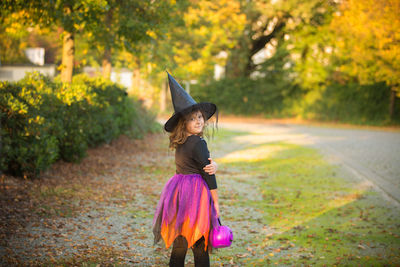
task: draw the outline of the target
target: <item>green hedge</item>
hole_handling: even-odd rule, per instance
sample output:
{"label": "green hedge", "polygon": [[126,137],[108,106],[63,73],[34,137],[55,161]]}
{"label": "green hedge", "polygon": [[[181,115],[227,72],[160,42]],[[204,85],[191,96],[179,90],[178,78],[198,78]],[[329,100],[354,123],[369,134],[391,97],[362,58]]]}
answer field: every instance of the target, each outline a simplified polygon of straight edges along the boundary
{"label": "green hedge", "polygon": [[88,147],[93,147],[103,143],[108,143],[123,133],[133,138],[141,138],[145,133],[156,129],[156,124],[152,115],[145,111],[138,101],[127,96],[123,87],[99,78],[89,78],[84,75],[74,76],[72,84],[64,84],[57,80],[53,81],[37,73],[31,73],[18,83],[0,82],[0,88],[1,148],[0,165],[1,170],[12,175],[34,177],[39,175],[41,171],[45,170],[58,159],[73,162],[78,162],[85,157]]}
{"label": "green hedge", "polygon": [[341,84],[333,83],[306,90],[295,84],[278,73],[276,78],[269,74],[268,77],[255,79],[243,78],[224,79],[204,85],[196,85],[192,87],[191,93],[196,100],[203,101],[210,101],[218,105],[221,111],[227,114],[244,115],[262,115],[266,117],[298,117],[328,121],[336,121],[359,124],[387,125],[400,123],[400,100],[396,101],[394,118],[390,121],[389,114],[389,106],[390,90],[383,82],[369,85],[361,85],[357,83]]}
{"label": "green hedge", "polygon": [[[329,121],[337,121],[360,124],[368,124],[381,125],[390,123],[389,112],[390,89],[383,83],[379,83],[368,85],[361,85],[357,83],[350,83],[345,85],[339,84],[332,84],[327,86],[320,94],[315,101],[309,104],[303,104],[303,117],[309,117],[320,120]],[[400,107],[397,102],[395,109],[395,115],[392,123],[398,122],[400,111]]]}
{"label": "green hedge", "polygon": [[263,114],[267,116],[280,116],[281,112],[284,108],[284,98],[288,95],[292,94],[294,87],[292,86],[288,86],[284,81],[279,84],[264,80],[254,80],[241,77],[242,78],[229,79],[225,79],[211,83],[205,86],[197,85],[194,86],[191,92],[195,99],[202,101],[214,102],[223,112],[230,114],[241,114],[246,115]]}

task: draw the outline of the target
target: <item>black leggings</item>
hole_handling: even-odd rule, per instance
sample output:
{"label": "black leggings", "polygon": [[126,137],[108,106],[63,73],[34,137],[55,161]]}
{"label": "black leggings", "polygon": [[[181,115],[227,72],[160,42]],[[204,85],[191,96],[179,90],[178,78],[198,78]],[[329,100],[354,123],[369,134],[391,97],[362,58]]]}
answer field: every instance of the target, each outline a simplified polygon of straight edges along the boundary
{"label": "black leggings", "polygon": [[[174,241],[171,255],[169,265],[171,267],[179,267],[184,266],[185,258],[187,252],[188,246],[187,239],[182,236],[178,236]],[[208,250],[205,250],[205,240],[203,236],[193,245],[192,249],[194,256],[195,267],[208,267],[210,266]]]}

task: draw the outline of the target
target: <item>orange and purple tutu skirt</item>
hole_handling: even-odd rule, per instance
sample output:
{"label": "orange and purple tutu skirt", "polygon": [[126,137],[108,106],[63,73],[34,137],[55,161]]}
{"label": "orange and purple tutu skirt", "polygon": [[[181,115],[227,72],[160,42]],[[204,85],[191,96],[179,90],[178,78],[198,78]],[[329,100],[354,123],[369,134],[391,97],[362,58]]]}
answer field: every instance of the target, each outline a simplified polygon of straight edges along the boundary
{"label": "orange and purple tutu skirt", "polygon": [[157,243],[161,238],[165,241],[166,248],[170,247],[174,240],[180,235],[184,236],[188,243],[188,248],[192,247],[203,235],[205,239],[205,248],[208,248],[209,234],[212,228],[219,225],[216,211],[210,191],[206,183],[200,174],[175,174],[166,184],[161,194],[154,217],[153,222],[154,243]]}

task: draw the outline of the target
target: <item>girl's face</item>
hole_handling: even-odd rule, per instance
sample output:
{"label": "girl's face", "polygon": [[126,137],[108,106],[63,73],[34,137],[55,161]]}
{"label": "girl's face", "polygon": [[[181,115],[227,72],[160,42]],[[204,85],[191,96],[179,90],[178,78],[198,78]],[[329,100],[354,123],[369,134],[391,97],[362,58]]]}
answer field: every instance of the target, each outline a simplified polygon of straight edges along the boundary
{"label": "girl's face", "polygon": [[202,113],[199,111],[192,113],[191,115],[187,121],[186,124],[186,130],[188,134],[188,135],[199,134],[202,132],[204,125],[204,119]]}

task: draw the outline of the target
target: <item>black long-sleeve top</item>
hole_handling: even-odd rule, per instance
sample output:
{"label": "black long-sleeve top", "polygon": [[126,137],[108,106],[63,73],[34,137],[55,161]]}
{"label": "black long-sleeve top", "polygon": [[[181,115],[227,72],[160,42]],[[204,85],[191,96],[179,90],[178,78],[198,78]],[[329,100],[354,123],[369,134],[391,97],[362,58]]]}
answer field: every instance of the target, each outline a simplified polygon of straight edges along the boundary
{"label": "black long-sleeve top", "polygon": [[203,170],[206,165],[210,164],[209,157],[209,151],[207,147],[207,144],[204,139],[199,136],[195,135],[190,135],[184,143],[177,146],[175,153],[176,173],[183,174],[200,174],[206,182],[210,190],[217,188],[216,178],[214,174],[210,175]]}

